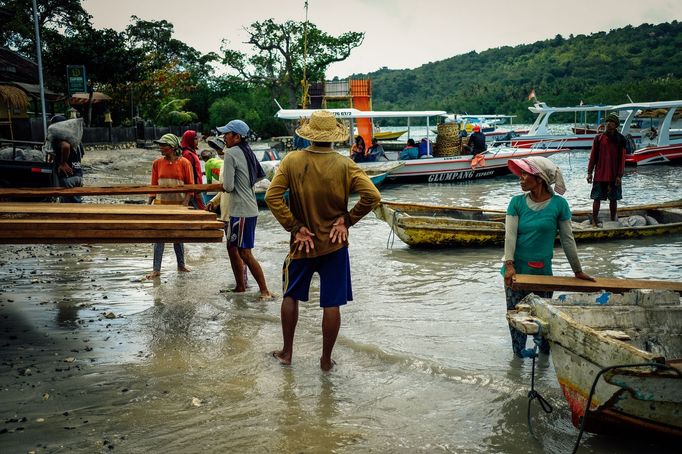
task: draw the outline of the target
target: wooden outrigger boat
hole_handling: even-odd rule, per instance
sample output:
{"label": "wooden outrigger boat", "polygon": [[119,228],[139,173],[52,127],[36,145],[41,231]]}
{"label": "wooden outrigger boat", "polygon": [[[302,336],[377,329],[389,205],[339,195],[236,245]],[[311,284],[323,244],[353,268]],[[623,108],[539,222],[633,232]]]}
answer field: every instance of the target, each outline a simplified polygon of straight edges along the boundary
{"label": "wooden outrigger boat", "polygon": [[[682,284],[676,283],[672,290],[636,290],[620,295],[611,293],[562,295],[561,300],[546,300],[531,293],[514,311],[508,311],[507,319],[514,327],[530,335],[540,335],[549,341],[551,356],[559,383],[570,408],[574,426],[589,432],[622,435],[626,433],[646,432],[682,440],[682,306],[679,294]],[[521,277],[552,279],[551,276],[520,276]],[[621,279],[607,279],[611,281],[628,282]],[[574,278],[562,278],[566,280],[580,281]],[[652,287],[656,288],[656,281],[652,281]]]}
{"label": "wooden outrigger boat", "polygon": [[[440,206],[423,204],[390,202],[383,201],[374,211],[376,216],[387,223],[398,238],[412,247],[501,247],[504,243],[505,229],[504,224],[505,212],[500,210],[489,210],[477,208]],[[585,242],[601,240],[634,238],[682,233],[682,200],[658,205],[645,205],[619,208],[618,212],[619,216],[637,216],[647,221],[649,225],[638,225],[624,227],[617,223],[606,222],[599,228],[590,227],[587,221],[592,214],[587,211],[573,211],[574,226],[573,233],[577,242]]]}

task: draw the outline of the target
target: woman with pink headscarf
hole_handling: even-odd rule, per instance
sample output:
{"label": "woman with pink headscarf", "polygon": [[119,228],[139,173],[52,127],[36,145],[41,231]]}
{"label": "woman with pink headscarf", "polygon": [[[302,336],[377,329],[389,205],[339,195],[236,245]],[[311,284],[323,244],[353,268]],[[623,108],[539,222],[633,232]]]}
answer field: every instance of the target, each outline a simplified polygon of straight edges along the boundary
{"label": "woman with pink headscarf", "polygon": [[[555,240],[558,232],[562,246],[575,276],[580,279],[595,281],[582,271],[571,224],[571,213],[567,200],[554,193],[563,194],[567,190],[560,169],[550,160],[543,157],[531,157],[521,159],[513,159],[508,162],[509,169],[518,176],[523,194],[514,196],[508,205],[505,223],[505,247],[504,264],[501,271],[504,277],[507,310],[512,310],[530,292],[513,290],[511,287],[515,274],[552,275],[552,261]],[[531,356],[533,350],[525,349],[526,335],[510,326],[513,352],[520,357]],[[553,292],[533,292],[542,297],[551,298]],[[545,353],[549,352],[547,342],[539,348]]]}
{"label": "woman with pink headscarf", "polygon": [[[196,152],[197,151],[199,139],[195,130],[187,130],[182,136],[181,140],[182,156],[189,161],[192,166],[195,184],[201,184],[203,180],[203,173],[201,167],[201,161]],[[194,208],[203,210],[205,207],[200,193],[195,193],[190,201]]]}

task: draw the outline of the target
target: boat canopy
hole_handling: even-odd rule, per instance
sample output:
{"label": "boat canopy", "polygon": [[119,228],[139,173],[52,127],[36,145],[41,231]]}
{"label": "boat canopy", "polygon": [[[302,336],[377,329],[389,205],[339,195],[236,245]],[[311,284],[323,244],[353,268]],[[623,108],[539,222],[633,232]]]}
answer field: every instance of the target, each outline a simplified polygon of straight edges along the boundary
{"label": "boat canopy", "polygon": [[672,101],[662,101],[652,102],[630,103],[613,106],[613,110],[628,111],[627,116],[623,124],[621,132],[624,136],[630,133],[632,122],[639,112],[641,110],[668,109],[668,111],[665,115],[656,134],[656,146],[661,147],[670,145],[670,130],[673,117],[678,108],[682,107],[682,100],[676,100]]}
{"label": "boat canopy", "polygon": [[281,109],[274,115],[278,118],[283,119],[293,120],[310,117],[315,111],[326,110],[334,114],[337,118],[342,119],[371,118],[420,118],[436,116],[447,116],[446,111],[363,111],[352,108],[341,108],[337,109]]}
{"label": "boat canopy", "polygon": [[532,126],[531,126],[527,135],[532,136],[547,135],[551,133],[548,129],[548,124],[550,116],[555,113],[573,113],[598,112],[614,110],[613,106],[609,105],[587,105],[568,107],[551,107],[543,102],[537,102],[532,106],[527,108],[532,112],[538,115]]}

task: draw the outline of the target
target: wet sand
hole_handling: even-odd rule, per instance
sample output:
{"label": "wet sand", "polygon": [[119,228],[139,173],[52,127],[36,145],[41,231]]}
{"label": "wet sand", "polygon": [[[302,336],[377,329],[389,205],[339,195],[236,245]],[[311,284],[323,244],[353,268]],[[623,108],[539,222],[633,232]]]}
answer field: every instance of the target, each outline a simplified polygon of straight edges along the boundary
{"label": "wet sand", "polygon": [[[152,245],[59,245],[1,246],[0,257],[0,452],[9,452],[391,452],[569,452],[576,435],[548,357],[539,358],[536,387],[556,409],[551,415],[533,413],[538,442],[528,436],[525,412],[531,372],[529,363],[511,357],[499,271],[500,250],[470,250],[417,251],[398,242],[387,250],[388,227],[370,215],[351,231],[351,259],[355,300],[342,309],[342,327],[334,356],[338,364],[329,375],[319,372],[321,310],[317,306],[318,292],[313,285],[310,303],[302,304],[292,366],[283,367],[268,354],[281,346],[278,300],[259,303],[254,285],[244,296],[223,292],[234,285],[224,244],[187,244],[190,273],[177,273],[172,247],[166,246],[161,280],[147,282],[141,278],[151,269]],[[591,245],[578,248],[587,272],[595,275],[646,278],[654,268],[659,279],[679,279],[682,274],[682,236],[665,239]],[[384,198],[501,207],[519,189],[515,179],[499,178],[484,183],[382,188]],[[89,151],[85,160],[86,185],[147,184],[155,150]],[[267,211],[260,211],[255,255],[262,264],[270,290],[279,293],[281,264],[287,249],[288,236]],[[663,169],[629,174],[624,182],[631,191],[641,187],[641,203],[682,196],[675,174]],[[661,447],[650,442],[586,436],[583,449],[596,453],[660,451]],[[587,199],[576,175],[571,188],[574,208],[584,207]],[[555,273],[565,275],[570,272],[562,253],[557,249]],[[653,181],[664,182],[671,194],[645,192]],[[562,163],[583,177],[582,164],[575,157]],[[120,203],[125,199],[98,197],[87,201]],[[144,203],[145,196],[129,196],[127,201]]]}

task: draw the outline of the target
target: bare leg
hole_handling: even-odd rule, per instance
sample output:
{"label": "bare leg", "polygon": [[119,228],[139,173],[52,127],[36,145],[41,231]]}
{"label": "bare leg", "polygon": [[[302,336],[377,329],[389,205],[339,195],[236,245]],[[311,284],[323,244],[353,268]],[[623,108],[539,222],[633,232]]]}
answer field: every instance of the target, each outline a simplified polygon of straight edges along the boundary
{"label": "bare leg", "polygon": [[617,220],[617,201],[615,200],[611,200],[609,204],[610,214],[612,222]]}
{"label": "bare leg", "polygon": [[228,253],[232,270],[235,278],[236,285],[233,292],[245,292],[244,273],[244,263],[241,259],[239,249],[235,246],[228,246]]}
{"label": "bare leg", "polygon": [[320,366],[323,371],[330,371],[334,364],[331,356],[338,334],[340,327],[341,320],[339,307],[329,307],[323,309],[322,332],[323,330],[323,349],[322,356],[320,359]]}
{"label": "bare leg", "polygon": [[245,249],[239,248],[239,255],[243,261],[243,262],[248,268],[258,285],[262,297],[270,297],[271,295],[267,287],[267,286],[262,269],[259,263],[252,254],[250,249]]}
{"label": "bare leg", "polygon": [[287,295],[282,301],[281,310],[281,318],[283,338],[283,346],[282,350],[273,352],[272,355],[279,360],[280,363],[284,365],[290,365],[292,360],[294,335],[298,319],[298,305],[297,301]]}
{"label": "bare leg", "polygon": [[600,201],[601,200],[597,199],[593,201],[592,220],[592,225],[596,227],[598,224],[598,217],[600,209]]}

